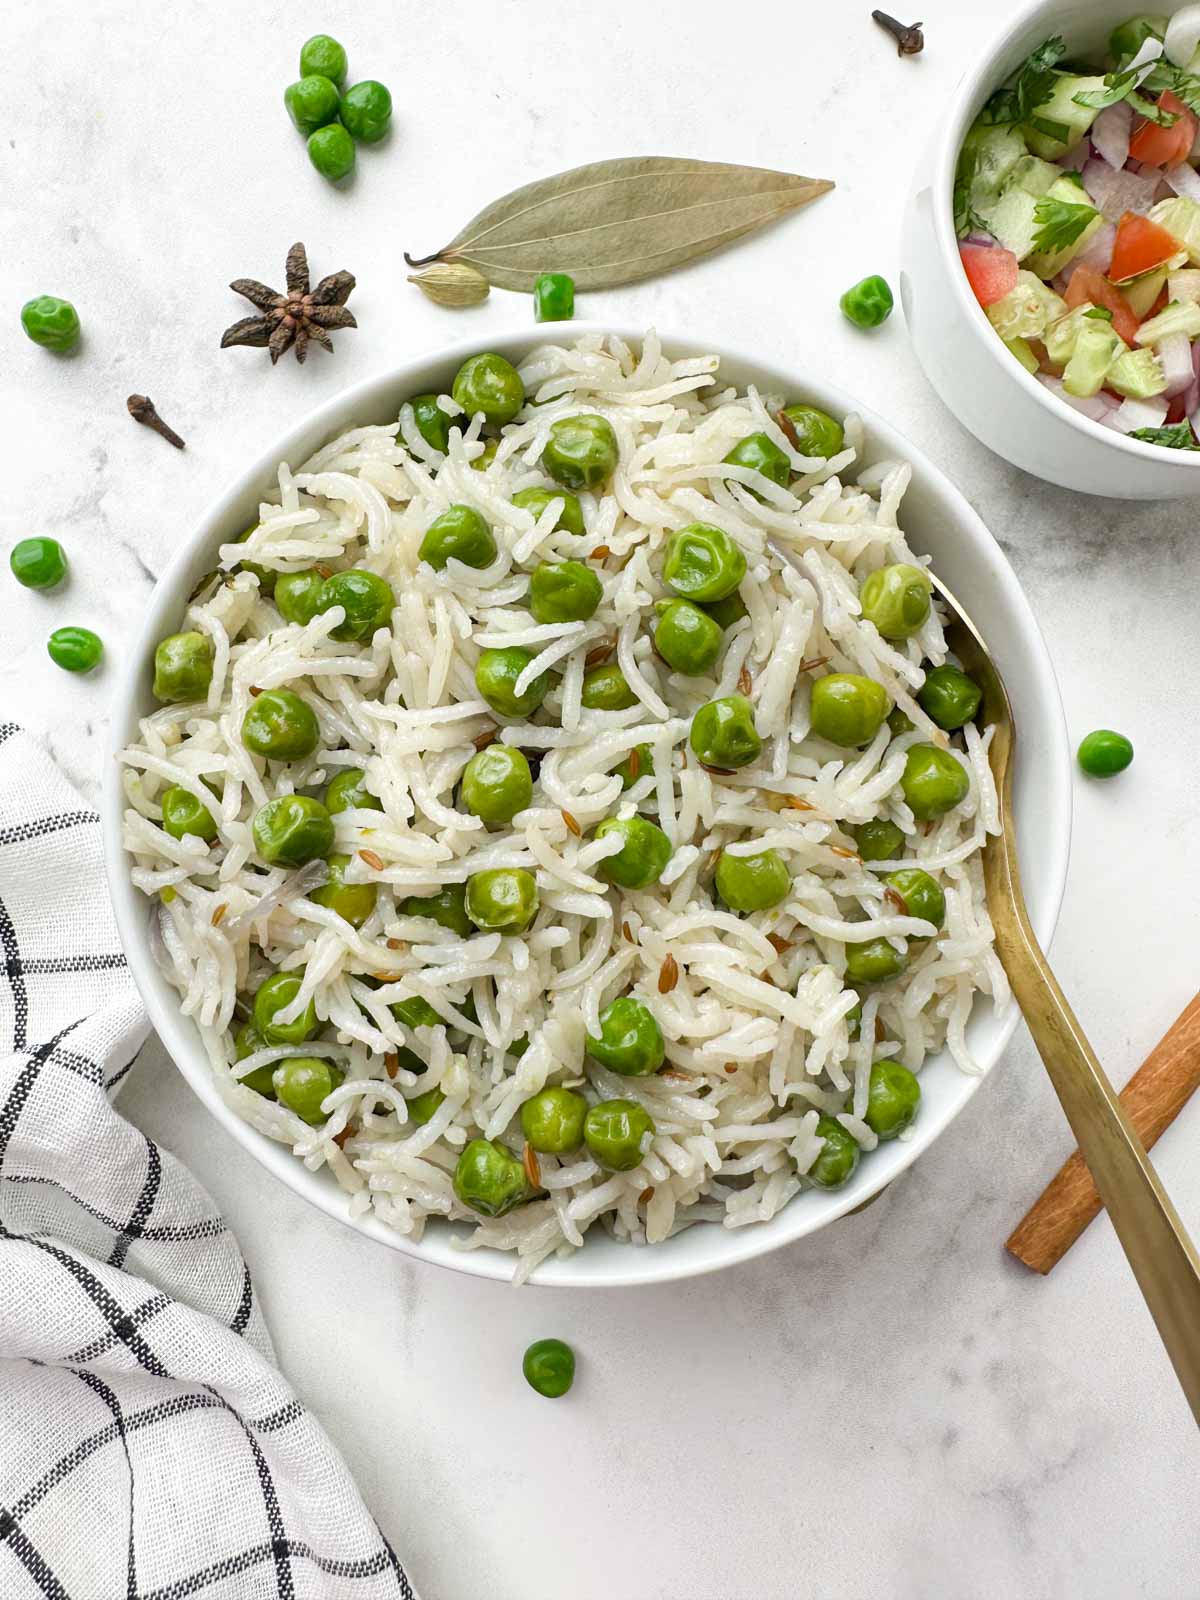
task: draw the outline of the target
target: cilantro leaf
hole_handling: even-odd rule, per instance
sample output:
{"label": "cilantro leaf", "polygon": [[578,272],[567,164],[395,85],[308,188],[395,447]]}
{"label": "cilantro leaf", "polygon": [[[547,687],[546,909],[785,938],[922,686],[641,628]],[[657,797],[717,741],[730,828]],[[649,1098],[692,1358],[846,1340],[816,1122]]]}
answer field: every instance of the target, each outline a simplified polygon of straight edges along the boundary
{"label": "cilantro leaf", "polygon": [[1185,420],[1168,427],[1136,429],[1127,436],[1142,441],[1174,449],[1193,450],[1200,447],[1196,444],[1190,422]]}
{"label": "cilantro leaf", "polygon": [[978,150],[966,144],[961,151],[956,171],[953,192],[954,223],[956,235],[961,238],[975,231],[987,231],[986,224],[971,205],[971,194],[978,166]]}
{"label": "cilantro leaf", "polygon": [[1068,248],[1076,242],[1099,212],[1089,204],[1076,204],[1044,196],[1037,201],[1034,213],[1034,221],[1037,228],[1033,240],[1034,249],[1039,252],[1054,253]]}
{"label": "cilantro leaf", "polygon": [[1072,102],[1088,109],[1101,110],[1118,103],[1124,99],[1136,88],[1139,74],[1137,69],[1106,74],[1103,89],[1076,93],[1072,97]]}
{"label": "cilantro leaf", "polygon": [[1082,314],[1086,319],[1101,320],[1109,323],[1113,323],[1113,314],[1112,310],[1106,307],[1093,307]]}
{"label": "cilantro leaf", "polygon": [[1142,90],[1152,93],[1160,93],[1165,90],[1170,90],[1194,113],[1200,114],[1200,77],[1175,66],[1164,58],[1159,58],[1153,65],[1140,86]]}
{"label": "cilantro leaf", "polygon": [[1055,84],[1055,67],[1067,51],[1061,35],[1055,35],[1045,41],[1030,54],[1017,70],[1010,85],[995,91],[985,104],[980,115],[980,121],[991,124],[1015,124],[1028,121],[1033,111],[1051,98]]}
{"label": "cilantro leaf", "polygon": [[1147,99],[1139,93],[1131,91],[1127,97],[1129,105],[1148,121],[1163,127],[1169,127],[1178,121],[1178,114],[1170,111]]}

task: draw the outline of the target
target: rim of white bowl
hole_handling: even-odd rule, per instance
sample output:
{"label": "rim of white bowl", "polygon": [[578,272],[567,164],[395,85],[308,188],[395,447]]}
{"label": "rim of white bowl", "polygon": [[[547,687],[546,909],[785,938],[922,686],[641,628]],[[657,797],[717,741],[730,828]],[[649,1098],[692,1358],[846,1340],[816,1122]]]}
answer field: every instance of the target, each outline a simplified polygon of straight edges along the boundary
{"label": "rim of white bowl", "polygon": [[[475,335],[425,352],[343,390],[303,416],[256,458],[201,516],[156,584],[116,684],[105,751],[101,813],[105,861],[118,928],[129,965],[165,1050],[205,1107],[250,1155],[300,1197],[350,1229],[413,1258],[479,1277],[510,1281],[518,1260],[512,1252],[453,1249],[448,1229],[429,1230],[416,1243],[370,1215],[352,1220],[347,1196],[327,1172],[309,1172],[287,1146],[260,1134],[220,1097],[193,1025],[174,1004],[158,1003],[156,970],[146,934],[146,899],[132,884],[120,833],[124,803],[117,757],[136,727],[136,707],[145,678],[149,644],[179,612],[178,590],[202,546],[229,522],[239,503],[311,434],[342,430],[369,415],[377,391],[408,382],[405,374],[435,364],[452,367],[481,349],[531,349],[554,338],[554,329],[523,326]],[[721,1248],[702,1260],[682,1259],[669,1246],[627,1247],[631,1265],[653,1261],[653,1271],[593,1266],[586,1247],[561,1260],[553,1256],[539,1265],[528,1282],[537,1287],[622,1288],[657,1285],[718,1271],[795,1242],[865,1205],[912,1164],[962,1111],[1003,1053],[1020,1018],[1015,1002],[998,1024],[979,1077],[962,1074],[959,1102],[924,1116],[912,1140],[886,1146],[895,1165],[845,1195],[822,1194],[820,1210],[790,1203],[769,1222],[732,1230],[713,1228]],[[1049,766],[1053,816],[1059,820],[1047,850],[1041,911],[1034,924],[1043,946],[1055,931],[1065,888],[1071,833],[1070,753],[1060,692],[1044,638],[1017,577],[983,520],[942,470],[887,421],[820,377],[805,382],[831,402],[862,416],[866,429],[955,503],[957,523],[972,524],[976,538],[992,553],[991,579],[1005,593],[1005,603],[1020,620],[1053,731],[1055,748],[1038,754]],[[783,373],[774,361],[691,334],[655,329],[665,347],[714,353],[720,361]],[[561,326],[572,341],[589,334],[614,335],[636,346],[650,330],[612,322],[574,322]]]}
{"label": "rim of white bowl", "polygon": [[935,237],[947,263],[953,288],[974,332],[981,337],[997,367],[1049,412],[1070,422],[1077,430],[1122,452],[1158,464],[1167,470],[1200,471],[1200,452],[1172,451],[1163,460],[1163,447],[1134,439],[1090,419],[1067,404],[1023,368],[1005,348],[971,290],[961,263],[953,220],[952,202],[954,175],[963,138],[985,97],[1003,81],[997,64],[1036,15],[1052,16],[1063,9],[1061,0],[1035,0],[1017,14],[979,63],[964,76],[955,92],[935,160],[932,184],[932,211]]}

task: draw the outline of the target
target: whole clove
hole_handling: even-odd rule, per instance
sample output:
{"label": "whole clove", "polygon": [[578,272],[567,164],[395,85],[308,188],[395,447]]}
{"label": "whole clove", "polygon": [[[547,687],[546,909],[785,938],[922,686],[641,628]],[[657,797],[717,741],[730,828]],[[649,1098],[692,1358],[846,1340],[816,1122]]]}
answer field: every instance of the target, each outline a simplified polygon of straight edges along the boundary
{"label": "whole clove", "polygon": [[905,25],[881,10],[873,10],[871,14],[873,19],[897,41],[898,54],[903,57],[919,54],[924,49],[924,40],[921,22]]}
{"label": "whole clove", "polygon": [[156,432],[176,448],[181,450],[185,449],[185,441],[159,415],[153,402],[147,395],[131,394],[127,400],[127,409],[134,420]]}

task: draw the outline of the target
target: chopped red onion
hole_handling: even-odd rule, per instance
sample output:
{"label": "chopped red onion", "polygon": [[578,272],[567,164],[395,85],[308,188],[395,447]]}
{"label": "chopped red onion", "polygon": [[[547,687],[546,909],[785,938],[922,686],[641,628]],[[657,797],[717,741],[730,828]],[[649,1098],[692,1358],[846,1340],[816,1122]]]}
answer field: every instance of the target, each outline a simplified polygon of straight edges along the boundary
{"label": "chopped red onion", "polygon": [[1124,433],[1130,433],[1139,429],[1160,427],[1164,423],[1168,408],[1164,400],[1156,397],[1148,400],[1125,399],[1111,417],[1111,424]]}
{"label": "chopped red onion", "polygon": [[1092,127],[1091,137],[1092,143],[1099,157],[1110,167],[1115,170],[1123,168],[1128,158],[1132,119],[1132,110],[1127,102],[1123,101],[1102,110]]}
{"label": "chopped red onion", "polygon": [[1162,174],[1156,170],[1152,178],[1126,170],[1115,170],[1102,160],[1088,161],[1082,172],[1083,183],[1094,204],[1099,208],[1107,220],[1116,223],[1126,210],[1145,215],[1154,202],[1154,194]]}
{"label": "chopped red onion", "polygon": [[1061,379],[1053,375],[1038,373],[1036,379],[1068,405],[1094,421],[1101,422],[1117,408],[1118,402],[1111,396],[1102,391],[1094,396],[1086,397],[1074,396],[1067,392]]}
{"label": "chopped red onion", "polygon": [[1166,169],[1163,174],[1163,178],[1175,194],[1200,203],[1200,175],[1189,163],[1183,162]]}
{"label": "chopped red onion", "polygon": [[1182,403],[1185,414],[1191,417],[1200,409],[1200,341],[1192,344],[1192,367],[1193,371],[1192,380],[1182,395]]}
{"label": "chopped red onion", "polygon": [[999,241],[993,236],[981,230],[975,230],[959,242],[987,247],[995,247]]}
{"label": "chopped red onion", "polygon": [[1190,340],[1184,332],[1177,332],[1160,339],[1154,347],[1160,363],[1166,383],[1164,393],[1168,398],[1183,393],[1191,383],[1194,375]]}
{"label": "chopped red onion", "polygon": [[1107,273],[1111,264],[1116,235],[1116,225],[1105,220],[1076,256],[1071,266],[1083,264],[1094,269],[1103,275]]}

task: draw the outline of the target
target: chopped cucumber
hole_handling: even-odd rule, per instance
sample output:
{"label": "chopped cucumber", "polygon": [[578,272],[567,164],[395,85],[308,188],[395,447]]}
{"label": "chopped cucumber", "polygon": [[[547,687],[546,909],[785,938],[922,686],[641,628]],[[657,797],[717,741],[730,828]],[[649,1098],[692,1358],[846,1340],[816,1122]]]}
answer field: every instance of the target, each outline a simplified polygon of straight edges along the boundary
{"label": "chopped cucumber", "polygon": [[1089,301],[1072,309],[1049,326],[1044,333],[1044,341],[1049,359],[1056,366],[1064,366],[1074,354],[1079,334],[1090,319],[1088,314],[1096,309]]}
{"label": "chopped cucumber", "polygon": [[1118,356],[1126,351],[1126,347],[1109,322],[1084,319],[1077,336],[1074,351],[1063,372],[1063,385],[1067,393],[1083,399],[1096,394],[1103,386],[1110,367]]}
{"label": "chopped cucumber", "polygon": [[1039,362],[1026,339],[1020,337],[1003,341],[1008,349],[1028,373],[1035,374],[1039,369]]}
{"label": "chopped cucumber", "polygon": [[1160,201],[1149,210],[1149,218],[1179,240],[1182,249],[1186,249],[1189,258],[1194,265],[1200,265],[1200,205],[1184,196]]}
{"label": "chopped cucumber", "polygon": [[1159,267],[1121,284],[1120,291],[1136,317],[1140,320],[1147,315],[1159,296],[1167,277],[1166,267]]}
{"label": "chopped cucumber", "polygon": [[1017,285],[1007,296],[987,307],[986,315],[1004,341],[1015,338],[1040,338],[1048,325],[1064,315],[1067,310],[1065,302],[1049,285],[1045,284],[1030,271],[1020,270]]}
{"label": "chopped cucumber", "polygon": [[1169,296],[1172,301],[1195,302],[1200,303],[1200,269],[1189,268],[1170,273],[1167,282]]}
{"label": "chopped cucumber", "polygon": [[1166,381],[1157,357],[1149,348],[1123,351],[1111,365],[1105,381],[1108,387],[1125,397],[1142,400],[1151,398],[1165,391]]}
{"label": "chopped cucumber", "polygon": [[1171,302],[1158,315],[1142,323],[1135,334],[1139,346],[1152,346],[1172,334],[1184,333],[1190,340],[1200,335],[1200,305],[1193,302]]}
{"label": "chopped cucumber", "polygon": [[1053,184],[1064,176],[1061,168],[1032,155],[1025,155],[1016,162],[1005,181],[1005,193],[1019,188],[1038,199],[1047,192]]}
{"label": "chopped cucumber", "polygon": [[1025,142],[1019,130],[1012,127],[976,123],[965,137],[959,159],[955,185],[965,185],[970,208],[979,215],[995,202],[1006,179],[1018,161],[1027,154]]}
{"label": "chopped cucumber", "polygon": [[989,230],[1004,247],[1010,250],[1021,260],[1032,251],[1034,234],[1036,230],[1034,215],[1037,203],[1036,196],[1022,189],[1006,187],[996,201],[979,213]]}
{"label": "chopped cucumber", "polygon": [[[1027,266],[1044,280],[1051,280],[1079,253],[1103,224],[1102,214],[1093,208],[1093,215],[1082,230],[1071,243],[1058,249],[1037,251],[1028,257]],[[1058,201],[1071,206],[1090,205],[1090,201],[1075,175],[1061,175],[1055,180],[1042,198],[1048,202]]]}
{"label": "chopped cucumber", "polygon": [[1087,133],[1098,114],[1098,109],[1077,104],[1072,97],[1078,93],[1102,91],[1106,88],[1103,76],[1082,76],[1066,73],[1056,73],[1054,89],[1049,99],[1036,107],[1023,129],[1028,148],[1032,153],[1049,161],[1057,160]]}

